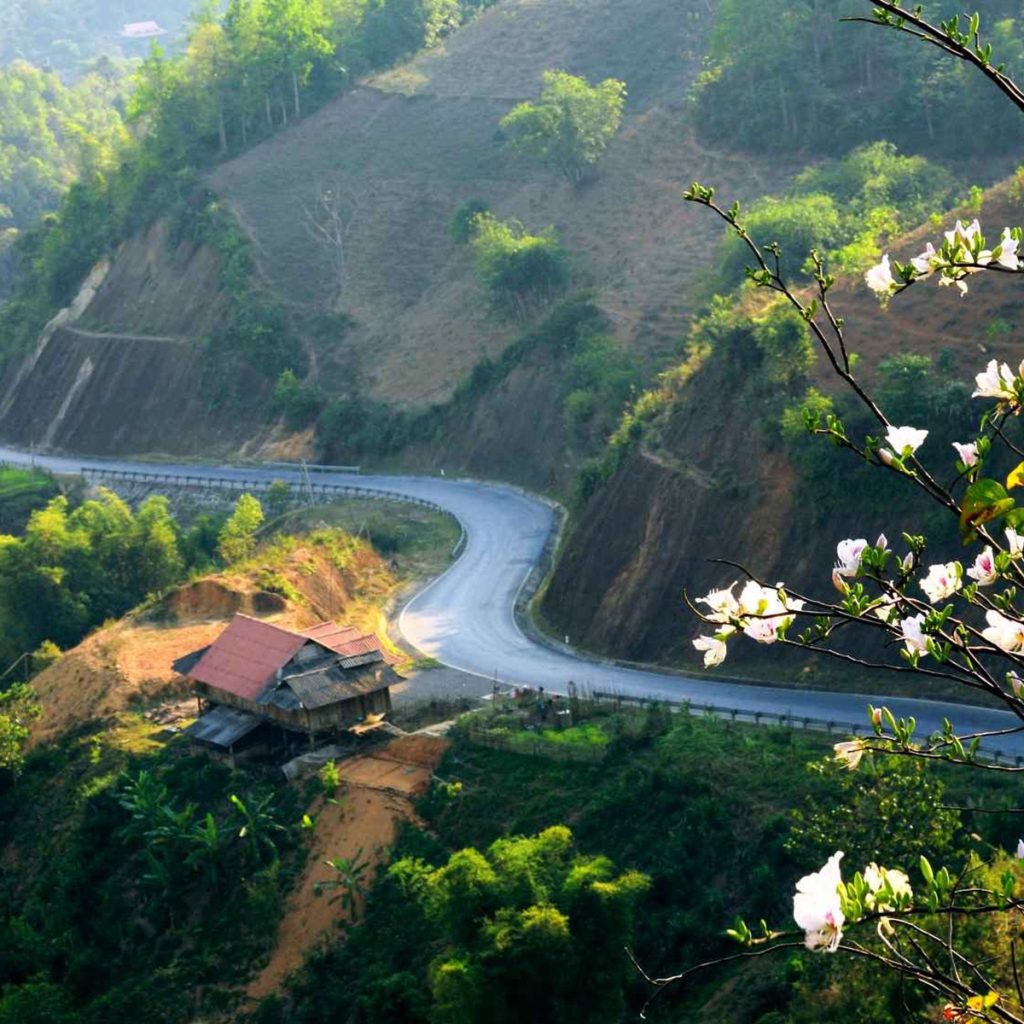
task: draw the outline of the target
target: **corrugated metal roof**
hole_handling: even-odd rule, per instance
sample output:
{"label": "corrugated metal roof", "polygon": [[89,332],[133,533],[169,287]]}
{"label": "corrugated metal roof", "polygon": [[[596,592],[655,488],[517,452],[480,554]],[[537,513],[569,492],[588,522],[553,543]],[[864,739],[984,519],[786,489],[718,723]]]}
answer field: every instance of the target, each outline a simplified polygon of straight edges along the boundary
{"label": "corrugated metal roof", "polygon": [[249,700],[255,700],[279,669],[283,668],[307,641],[305,636],[238,613],[189,673],[193,679]]}
{"label": "corrugated metal roof", "polygon": [[241,710],[224,706],[218,706],[209,711],[186,729],[185,733],[193,739],[227,749],[240,739],[254,730],[263,722],[260,718]]}
{"label": "corrugated metal roof", "polygon": [[336,664],[325,668],[286,679],[278,689],[288,688],[294,693],[303,707],[311,710],[370,693],[386,688],[390,684],[374,670],[359,672],[347,672]]}
{"label": "corrugated metal roof", "polygon": [[384,660],[391,664],[395,663],[375,633],[362,634],[353,626],[338,626],[327,621],[308,628],[302,631],[304,635],[340,654],[350,656],[368,653],[372,651],[380,651]]}

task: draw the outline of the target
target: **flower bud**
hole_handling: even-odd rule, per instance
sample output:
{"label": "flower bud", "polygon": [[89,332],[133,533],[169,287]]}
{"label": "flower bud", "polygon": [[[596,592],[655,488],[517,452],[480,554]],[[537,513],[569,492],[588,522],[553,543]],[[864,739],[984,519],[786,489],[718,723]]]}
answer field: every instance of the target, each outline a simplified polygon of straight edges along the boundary
{"label": "flower bud", "polygon": [[894,458],[893,453],[884,448],[878,448],[878,455],[883,464],[887,466],[891,466]]}
{"label": "flower bud", "polygon": [[880,708],[873,708],[871,714],[871,719],[872,723],[875,728],[880,728],[882,724],[882,717],[883,719],[882,709]]}
{"label": "flower bud", "polygon": [[849,590],[849,586],[844,579],[838,569],[833,569],[832,576],[832,581],[833,585],[838,592],[843,595],[847,594]]}

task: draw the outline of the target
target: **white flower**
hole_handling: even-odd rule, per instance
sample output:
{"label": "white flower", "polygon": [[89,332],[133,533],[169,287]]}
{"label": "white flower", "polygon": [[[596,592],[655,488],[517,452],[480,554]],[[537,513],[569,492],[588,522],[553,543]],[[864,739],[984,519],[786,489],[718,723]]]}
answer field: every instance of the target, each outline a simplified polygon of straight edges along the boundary
{"label": "white flower", "polygon": [[889,427],[886,434],[886,440],[897,456],[903,457],[908,453],[913,454],[924,442],[928,434],[926,430],[905,426],[903,427]]}
{"label": "white flower", "polygon": [[1003,232],[996,256],[996,262],[1005,268],[1011,270],[1017,270],[1021,267],[1018,255],[1019,241],[1013,237],[1008,226]]}
{"label": "white flower", "polygon": [[716,636],[700,636],[693,640],[693,646],[700,651],[704,651],[704,667],[714,667],[719,665],[726,659],[727,647],[725,641]]}
{"label": "white flower", "polygon": [[985,371],[976,375],[976,388],[971,397],[990,397],[1002,400],[1015,400],[1016,394],[1014,386],[1016,378],[1006,363],[999,364],[996,360],[990,360]]}
{"label": "white flower", "polygon": [[797,925],[805,932],[805,946],[811,950],[823,947],[833,953],[838,947],[842,937],[842,926],[845,921],[839,894],[841,879],[839,863],[844,854],[840,851],[832,855],[820,871],[803,877],[797,883],[793,903],[793,915]]}
{"label": "white flower", "polygon": [[737,585],[736,581],[727,588],[711,592],[705,597],[697,599],[699,603],[706,603],[711,610],[706,617],[711,621],[719,623],[728,623],[735,619],[739,609],[739,605],[731,590]]}
{"label": "white flower", "polygon": [[965,227],[962,222],[958,219],[953,229],[944,233],[947,243],[951,246],[961,245],[970,251],[976,236],[980,234],[980,223],[976,217],[973,222]]}
{"label": "white flower", "polygon": [[897,283],[892,275],[889,256],[885,254],[880,263],[870,268],[865,275],[865,281],[868,287],[881,297],[889,297],[898,287]]}
{"label": "white flower", "polygon": [[934,604],[951,596],[962,587],[962,566],[956,562],[943,564],[936,564],[929,567],[928,576],[920,581],[920,586],[927,596],[930,603]]}
{"label": "white flower", "polygon": [[871,604],[870,609],[882,622],[888,622],[897,604],[897,597],[891,594],[886,594]]}
{"label": "white flower", "polygon": [[1016,858],[1020,859],[1024,859],[1024,839],[1019,839],[1018,842],[1015,853]]}
{"label": "white flower", "polygon": [[921,277],[927,277],[932,273],[936,266],[941,264],[941,257],[938,257],[933,244],[929,241],[924,251],[919,256],[912,258],[911,263],[917,273]]}
{"label": "white flower", "polygon": [[927,639],[923,632],[923,624],[925,617],[922,613],[905,619],[900,622],[901,637],[908,652],[927,653]]}
{"label": "white flower", "polygon": [[963,443],[953,442],[952,445],[957,452],[959,460],[963,463],[965,467],[971,467],[977,464],[978,458],[977,444],[973,442],[967,443]]}
{"label": "white flower", "polygon": [[981,586],[993,585],[1000,578],[995,567],[995,560],[992,547],[987,546],[977,555],[974,565],[967,570],[967,575],[973,579]]}
{"label": "white flower", "polygon": [[852,577],[857,575],[863,553],[868,545],[866,539],[845,539],[837,544],[837,564],[835,569],[840,575]]}
{"label": "white flower", "polygon": [[740,594],[739,603],[740,614],[747,620],[743,627],[744,633],[759,643],[772,644],[778,638],[779,632],[788,628],[795,617],[793,613],[800,611],[804,604],[802,600],[791,598],[784,591],[782,583],[775,588],[765,587],[750,580],[744,587]]}
{"label": "white flower", "polygon": [[982,631],[982,636],[994,646],[1005,652],[1016,652],[1024,648],[1024,624],[1008,618],[997,611],[991,610],[986,613],[987,628]]}
{"label": "white flower", "polygon": [[863,877],[869,891],[865,904],[866,909],[881,912],[885,912],[894,910],[900,897],[911,899],[913,895],[908,876],[900,870],[881,867],[872,862],[864,870]]}
{"label": "white flower", "polygon": [[1008,553],[1011,559],[1019,559],[1024,551],[1024,536],[1011,527],[1006,527],[1005,533],[1008,549]]}
{"label": "white flower", "polygon": [[845,767],[852,771],[856,770],[864,754],[864,745],[862,740],[856,739],[834,744],[834,755],[836,759],[844,763]]}

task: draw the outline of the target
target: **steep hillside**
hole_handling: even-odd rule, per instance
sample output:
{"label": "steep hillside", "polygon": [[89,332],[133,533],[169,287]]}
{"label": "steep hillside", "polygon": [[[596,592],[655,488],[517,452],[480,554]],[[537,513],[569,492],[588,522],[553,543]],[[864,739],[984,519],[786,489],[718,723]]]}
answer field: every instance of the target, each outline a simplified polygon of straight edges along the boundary
{"label": "steep hillside", "polygon": [[[607,484],[579,512],[543,603],[543,613],[557,631],[590,648],[630,659],[661,660],[696,668],[700,661],[688,643],[699,627],[680,597],[685,587],[693,596],[740,576],[736,570],[709,562],[716,557],[743,563],[767,580],[781,579],[822,592],[837,542],[847,536],[875,537],[883,529],[892,537],[921,524],[922,509],[894,494],[861,504],[839,484],[816,496],[803,478],[793,450],[778,435],[779,405],[771,411],[749,400],[744,385],[760,372],[755,362],[733,356],[708,359],[661,413],[655,440],[636,444]],[[846,319],[848,344],[862,359],[860,374],[868,380],[876,380],[879,362],[900,353],[919,353],[948,364],[953,379],[969,382],[991,357],[1018,363],[1024,354],[1019,338],[1022,309],[1019,281],[1004,275],[972,277],[968,297],[930,282],[916,286],[883,310],[859,276],[839,282],[832,307]],[[1001,184],[987,193],[980,217],[991,237],[1024,217],[1018,181]],[[768,668],[761,649],[748,645],[735,650],[746,671],[785,672],[797,662],[773,654]],[[833,478],[854,489],[873,485],[868,472],[836,452],[830,463]],[[920,229],[889,247],[898,259],[914,255],[939,231],[930,227]],[[811,372],[820,388],[835,395],[838,389],[822,359]],[[952,469],[952,458],[934,446],[923,454]]]}
{"label": "steep hillside", "polygon": [[[326,398],[359,396],[408,411],[446,401],[483,358],[496,358],[528,327],[493,316],[474,272],[472,252],[452,242],[447,228],[454,210],[471,197],[485,201],[498,216],[518,218],[532,231],[554,224],[573,259],[574,286],[592,289],[617,338],[650,364],[673,352],[692,312],[687,296],[717,227],[678,200],[681,189],[695,177],[716,179],[745,199],[776,190],[791,169],[701,149],[687,121],[687,93],[699,70],[710,19],[708,5],[694,0],[601,0],[583,5],[571,0],[502,0],[438,46],[406,65],[373,79],[209,175],[208,182],[252,240],[256,291],[285,312],[303,347],[305,369]],[[258,450],[273,438],[268,400],[273,375],[237,381],[232,400],[207,387],[219,373],[203,344],[223,323],[223,301],[215,286],[224,269],[214,251],[180,241],[159,224],[115,253],[109,278],[74,329],[52,332],[20,368],[8,372],[8,398],[0,408],[0,435],[11,441],[110,452]],[[508,477],[542,488],[565,489],[576,460],[567,443],[561,393],[550,382],[565,372],[558,359],[540,358],[510,374],[447,424],[443,436],[412,445],[393,462]],[[625,79],[629,92],[624,122],[592,185],[578,190],[537,165],[511,160],[500,144],[498,121],[515,103],[538,95],[544,69]],[[340,189],[349,208],[340,304],[331,262],[310,231],[308,210],[325,187]],[[520,438],[514,456],[504,444],[510,432]]]}
{"label": "steep hillside", "polygon": [[237,449],[265,423],[269,382],[245,366],[238,370],[250,399],[246,406],[218,404],[208,381],[202,343],[223,323],[226,302],[219,287],[219,256],[206,246],[172,236],[169,224],[161,219],[141,235],[121,245],[110,260],[96,268],[74,302],[48,325],[34,349],[8,379],[0,401],[0,434],[20,444],[102,454],[115,452],[222,453]]}

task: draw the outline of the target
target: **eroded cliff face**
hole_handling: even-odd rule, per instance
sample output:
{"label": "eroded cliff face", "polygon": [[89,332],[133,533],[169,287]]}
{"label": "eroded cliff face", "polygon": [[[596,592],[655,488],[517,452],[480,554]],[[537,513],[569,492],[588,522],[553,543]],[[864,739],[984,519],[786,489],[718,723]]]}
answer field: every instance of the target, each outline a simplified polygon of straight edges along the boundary
{"label": "eroded cliff face", "polygon": [[168,223],[159,220],[144,233],[121,246],[112,259],[94,268],[71,306],[61,312],[47,325],[34,349],[8,375],[0,400],[0,438],[18,445],[98,454],[195,453],[221,454],[236,450],[260,430],[269,382],[244,366],[237,371],[246,379],[239,391],[251,397],[244,407],[211,400],[217,392],[204,381],[203,344],[223,321],[227,301],[220,292],[217,254],[188,240],[172,240]]}
{"label": "eroded cliff face", "polygon": [[[903,501],[895,518],[882,509],[815,500],[774,427],[785,401],[766,400],[763,385],[758,401],[746,383],[762,369],[738,350],[712,356],[667,407],[656,430],[630,452],[616,473],[577,515],[541,605],[542,615],[555,631],[592,650],[628,660],[665,662],[696,669],[701,661],[689,642],[706,629],[685,604],[684,591],[693,599],[744,577],[741,569],[715,560],[735,562],[770,584],[783,580],[796,590],[829,597],[836,542],[847,535],[874,538],[885,529],[897,541],[901,529],[914,529]],[[757,644],[738,644],[730,647],[730,665],[756,674],[765,671],[766,654],[771,654],[770,673],[810,671],[808,657],[791,651],[781,658]],[[833,450],[838,472],[847,464],[844,453]],[[866,466],[856,472],[871,475]]]}

